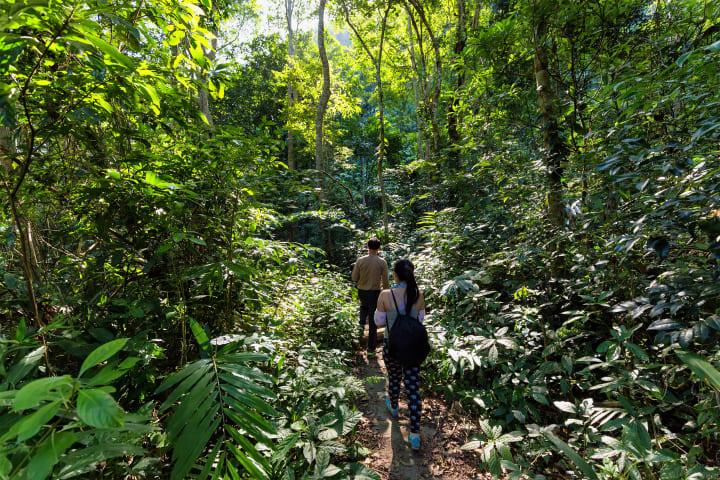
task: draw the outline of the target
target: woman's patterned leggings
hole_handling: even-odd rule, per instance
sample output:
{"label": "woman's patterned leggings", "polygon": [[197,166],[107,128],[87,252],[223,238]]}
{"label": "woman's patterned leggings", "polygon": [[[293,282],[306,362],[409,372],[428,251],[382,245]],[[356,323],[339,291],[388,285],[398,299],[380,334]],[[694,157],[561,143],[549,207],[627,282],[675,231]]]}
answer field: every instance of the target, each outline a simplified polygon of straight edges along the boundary
{"label": "woman's patterned leggings", "polygon": [[400,393],[400,386],[401,380],[404,380],[404,385],[410,412],[410,429],[411,433],[420,433],[421,397],[419,389],[420,381],[420,367],[404,367],[396,360],[390,357],[385,350],[384,355],[385,364],[388,374],[388,393],[392,407],[397,410]]}

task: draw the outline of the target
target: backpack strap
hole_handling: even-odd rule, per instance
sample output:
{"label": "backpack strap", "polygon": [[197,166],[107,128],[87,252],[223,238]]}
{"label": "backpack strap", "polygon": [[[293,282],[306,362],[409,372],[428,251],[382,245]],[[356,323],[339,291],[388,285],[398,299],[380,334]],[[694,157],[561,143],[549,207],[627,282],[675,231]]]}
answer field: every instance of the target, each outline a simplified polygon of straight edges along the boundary
{"label": "backpack strap", "polygon": [[397,304],[396,299],[392,290],[391,288],[390,290],[393,300],[396,310],[399,313],[397,314],[401,314],[400,310],[399,309]]}

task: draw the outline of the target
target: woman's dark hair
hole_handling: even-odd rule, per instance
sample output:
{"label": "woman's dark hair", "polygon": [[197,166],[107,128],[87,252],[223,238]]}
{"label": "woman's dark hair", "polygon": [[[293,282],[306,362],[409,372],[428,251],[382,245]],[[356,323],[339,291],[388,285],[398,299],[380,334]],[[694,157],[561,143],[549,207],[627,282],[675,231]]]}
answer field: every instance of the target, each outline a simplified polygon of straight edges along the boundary
{"label": "woman's dark hair", "polygon": [[367,243],[367,245],[368,249],[373,250],[379,250],[381,246],[381,243],[377,238],[373,237]]}
{"label": "woman's dark hair", "polygon": [[393,269],[399,280],[404,282],[407,284],[406,293],[406,314],[417,301],[420,295],[419,290],[414,273],[414,266],[410,260],[404,259],[395,262]]}

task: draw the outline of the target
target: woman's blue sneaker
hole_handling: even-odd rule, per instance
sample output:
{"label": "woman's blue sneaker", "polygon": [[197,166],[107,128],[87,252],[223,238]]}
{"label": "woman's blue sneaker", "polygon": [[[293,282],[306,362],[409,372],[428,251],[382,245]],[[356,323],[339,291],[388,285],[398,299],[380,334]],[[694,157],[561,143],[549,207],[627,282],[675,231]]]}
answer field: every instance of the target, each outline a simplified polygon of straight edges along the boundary
{"label": "woman's blue sneaker", "polygon": [[399,407],[397,408],[393,408],[390,399],[386,397],[386,398],[385,402],[388,410],[389,411],[392,418],[397,419],[399,414]]}
{"label": "woman's blue sneaker", "polygon": [[410,433],[408,439],[412,449],[416,451],[420,449],[421,443],[421,439],[419,434],[415,433]]}

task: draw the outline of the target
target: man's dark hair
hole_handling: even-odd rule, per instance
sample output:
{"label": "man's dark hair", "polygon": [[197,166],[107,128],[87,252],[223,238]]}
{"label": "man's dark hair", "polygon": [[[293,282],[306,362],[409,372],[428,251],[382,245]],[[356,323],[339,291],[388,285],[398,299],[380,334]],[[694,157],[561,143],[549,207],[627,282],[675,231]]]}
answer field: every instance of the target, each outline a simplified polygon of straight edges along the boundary
{"label": "man's dark hair", "polygon": [[381,243],[377,238],[373,237],[367,243],[367,245],[368,249],[373,250],[379,250],[381,246]]}

